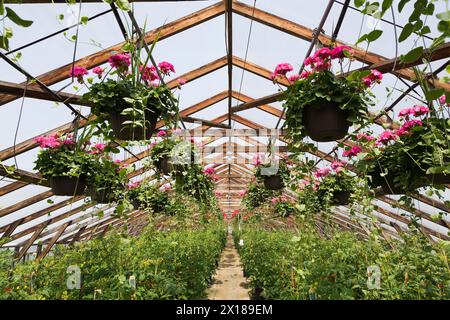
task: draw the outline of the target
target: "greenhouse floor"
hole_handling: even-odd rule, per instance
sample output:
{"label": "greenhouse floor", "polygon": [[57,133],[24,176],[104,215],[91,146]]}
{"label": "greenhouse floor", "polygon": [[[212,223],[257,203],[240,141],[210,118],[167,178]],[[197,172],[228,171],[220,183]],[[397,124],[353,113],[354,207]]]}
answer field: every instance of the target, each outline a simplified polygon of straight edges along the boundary
{"label": "greenhouse floor", "polygon": [[222,253],[217,271],[214,278],[212,286],[207,291],[208,299],[213,300],[249,300],[248,280],[244,277],[239,255],[234,245],[233,240],[231,235],[228,235],[226,247]]}

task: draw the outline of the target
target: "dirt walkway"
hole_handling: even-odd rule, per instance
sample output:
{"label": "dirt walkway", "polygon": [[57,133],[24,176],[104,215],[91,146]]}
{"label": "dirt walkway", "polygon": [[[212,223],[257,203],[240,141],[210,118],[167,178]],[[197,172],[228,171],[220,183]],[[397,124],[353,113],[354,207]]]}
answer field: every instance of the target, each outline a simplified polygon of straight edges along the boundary
{"label": "dirt walkway", "polygon": [[221,256],[218,269],[214,278],[213,284],[207,291],[208,299],[213,300],[249,300],[249,290],[247,289],[248,285],[247,279],[243,275],[243,270],[240,263],[240,258],[233,242],[231,235],[229,235],[225,249]]}

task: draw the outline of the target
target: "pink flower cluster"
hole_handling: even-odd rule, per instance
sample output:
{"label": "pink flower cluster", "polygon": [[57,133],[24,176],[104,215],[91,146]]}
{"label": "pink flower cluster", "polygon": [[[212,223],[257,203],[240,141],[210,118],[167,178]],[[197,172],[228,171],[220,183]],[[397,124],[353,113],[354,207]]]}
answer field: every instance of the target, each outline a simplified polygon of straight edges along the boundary
{"label": "pink flower cluster", "polygon": [[209,168],[205,168],[203,171],[204,174],[211,176],[215,174],[215,170],[214,167],[207,167]]}
{"label": "pink flower cluster", "polygon": [[104,71],[104,69],[98,66],[94,68],[93,67],[92,72],[97,75],[98,75],[99,78],[101,78]]}
{"label": "pink flower cluster", "polygon": [[130,189],[135,189],[139,187],[141,183],[141,181],[134,181],[136,182],[130,181],[127,186],[128,188],[128,189],[132,190]]}
{"label": "pink flower cluster", "polygon": [[282,64],[278,64],[275,69],[270,78],[273,80],[278,76],[286,76],[287,73],[294,70],[291,64],[287,63],[280,63]]}
{"label": "pink flower cluster", "polygon": [[159,137],[163,137],[167,135],[167,132],[165,130],[161,130],[157,132],[156,136]]}
{"label": "pink flower cluster", "polygon": [[358,133],[357,136],[357,140],[364,142],[366,142],[371,141],[375,139],[376,138],[371,135],[366,134],[368,133]]}
{"label": "pink flower cluster", "polygon": [[142,80],[147,81],[152,81],[159,80],[159,76],[158,75],[155,67],[153,66],[139,66],[139,71],[140,71],[142,75],[141,76]]}
{"label": "pink flower cluster", "polygon": [[442,95],[439,99],[440,104],[444,106],[445,105],[450,105],[450,104],[447,104],[446,101],[446,96],[444,95]]}
{"label": "pink flower cluster", "polygon": [[175,73],[175,71],[174,66],[170,63],[166,61],[165,61],[158,63],[158,68],[160,69],[162,73],[166,75],[170,75],[171,72]]}
{"label": "pink flower cluster", "polygon": [[402,125],[400,129],[396,131],[396,134],[399,136],[403,136],[409,134],[411,129],[416,126],[421,126],[423,125],[421,120],[415,119],[416,120],[411,120],[407,121]]}
{"label": "pink flower cluster", "polygon": [[354,146],[349,149],[344,151],[342,155],[345,157],[352,157],[356,156],[363,151],[361,147],[356,145],[357,146]]}
{"label": "pink flower cluster", "polygon": [[62,139],[58,134],[59,133],[55,133],[48,136],[41,136],[34,139],[36,143],[38,143],[41,148],[46,148],[53,149],[58,148],[63,145],[73,145],[76,143],[73,139],[73,134],[70,134],[66,137]]}
{"label": "pink flower cluster", "polygon": [[369,76],[363,78],[362,81],[367,87],[370,87],[372,84],[381,82],[383,78],[383,74],[379,71],[374,69],[375,70],[371,70],[371,72]]}
{"label": "pink flower cluster", "polygon": [[320,168],[315,170],[314,175],[317,178],[321,178],[325,177],[329,175],[331,171],[331,169],[327,167],[323,167],[325,168]]}
{"label": "pink flower cluster", "polygon": [[83,79],[84,75],[87,75],[88,73],[87,69],[81,66],[78,66],[76,65],[72,68],[71,66],[70,71],[70,76],[72,77],[76,77],[78,82],[81,83],[85,82],[84,81]]}
{"label": "pink flower cluster", "polygon": [[416,105],[410,108],[406,108],[401,110],[398,115],[399,117],[403,117],[408,118],[409,116],[413,116],[416,117],[424,115],[430,112],[429,108],[426,106],[422,106]]}
{"label": "pink flower cluster", "polygon": [[106,146],[105,144],[101,143],[97,143],[91,146],[91,149],[90,153],[93,154],[101,154],[104,150]]}
{"label": "pink flower cluster", "polygon": [[331,167],[334,171],[338,173],[342,171],[346,164],[346,162],[340,161],[335,161],[331,163]]}
{"label": "pink flower cluster", "polygon": [[262,164],[262,156],[260,154],[256,154],[253,158],[252,164],[255,166],[258,166]]}
{"label": "pink flower cluster", "polygon": [[172,185],[170,183],[166,183],[160,187],[160,190],[164,192],[167,191],[171,190],[172,189]]}
{"label": "pink flower cluster", "polygon": [[385,131],[381,133],[377,140],[376,139],[375,145],[379,146],[381,144],[386,145],[391,141],[393,141],[397,139],[397,136],[395,132],[390,130],[385,130]]}
{"label": "pink flower cluster", "polygon": [[283,195],[282,195],[278,197],[274,197],[271,199],[271,203],[275,205],[275,204],[285,202],[292,202],[289,198]]}
{"label": "pink flower cluster", "polygon": [[119,159],[115,160],[114,162],[119,165],[120,169],[127,168],[129,166],[128,163],[124,162]]}
{"label": "pink flower cluster", "polygon": [[112,68],[122,69],[127,69],[128,67],[131,63],[131,58],[129,53],[118,53],[120,54],[116,54],[110,57],[108,60],[109,63]]}

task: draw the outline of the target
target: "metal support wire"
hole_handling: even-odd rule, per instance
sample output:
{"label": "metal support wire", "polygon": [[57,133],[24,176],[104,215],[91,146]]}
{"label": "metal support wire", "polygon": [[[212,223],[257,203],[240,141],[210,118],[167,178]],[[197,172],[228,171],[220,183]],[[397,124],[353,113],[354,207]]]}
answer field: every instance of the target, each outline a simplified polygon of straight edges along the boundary
{"label": "metal support wire", "polygon": [[341,11],[338,21],[332,35],[332,42],[334,42],[337,38],[341,27],[346,13],[350,3],[350,0],[346,0]]}
{"label": "metal support wire", "polygon": [[[313,39],[311,41],[310,46],[306,54],[305,59],[310,56],[311,53],[317,41],[330,12],[332,8],[334,1],[335,0],[329,0],[328,4],[323,14],[320,22],[318,26],[314,31],[313,35]],[[280,115],[277,122],[275,129],[278,129],[278,127],[285,113],[286,109],[284,106],[282,112]],[[305,66],[304,65],[304,61],[303,59],[302,63],[299,73],[300,75],[303,71]]]}
{"label": "metal support wire", "polygon": [[[77,110],[69,103],[57,93],[52,90],[45,84],[37,78],[33,76],[20,66],[14,62],[8,57],[4,53],[0,52],[0,57],[8,63],[8,64],[21,73],[29,80],[32,80],[40,86],[43,90],[47,92],[52,96],[59,100],[59,102],[63,103],[66,107],[70,109],[75,116],[78,116],[86,120],[89,120]],[[122,147],[125,150],[138,160],[140,160],[136,155],[126,148]],[[118,145],[120,145],[115,140],[111,140]],[[102,130],[100,126],[97,126],[98,130]]]}
{"label": "metal support wire", "polygon": [[[82,23],[80,22],[77,23],[72,25],[55,32],[43,37],[33,41],[29,43],[5,53],[7,55],[9,55],[21,50],[22,50],[30,46],[38,43],[48,39],[52,37],[67,31],[80,25]],[[112,9],[109,9],[93,16],[88,18],[88,21],[91,21],[112,11]]]}
{"label": "metal support wire", "polygon": [[[155,68],[160,80],[163,85],[166,85],[161,74],[156,62],[153,57],[147,43],[146,44],[145,38],[143,42],[143,43],[152,64]],[[135,29],[135,31],[138,35],[140,39],[144,36],[136,20],[132,11],[130,10],[128,14],[131,20],[132,24]],[[176,107],[178,118],[182,125],[183,129],[187,129],[182,118],[180,115],[178,107],[175,103],[175,102],[170,94],[170,99],[172,104]],[[122,23],[121,20],[118,20],[118,23]]]}

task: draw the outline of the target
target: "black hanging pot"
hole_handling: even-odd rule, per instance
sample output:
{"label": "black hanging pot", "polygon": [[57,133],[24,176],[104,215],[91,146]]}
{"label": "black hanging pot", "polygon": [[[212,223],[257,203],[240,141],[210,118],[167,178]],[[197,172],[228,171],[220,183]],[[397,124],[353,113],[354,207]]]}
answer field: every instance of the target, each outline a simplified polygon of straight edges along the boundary
{"label": "black hanging pot", "polygon": [[141,140],[150,139],[154,132],[160,115],[159,109],[157,112],[153,112],[147,111],[145,113],[146,127],[144,136],[144,129],[139,126],[133,127],[129,125],[122,124],[126,121],[133,121],[132,117],[129,115],[123,115],[119,113],[109,113],[110,121],[112,129],[116,137],[121,140],[132,141],[136,141]]}
{"label": "black hanging pot", "polygon": [[269,176],[264,176],[264,185],[267,189],[272,190],[279,190],[283,188],[284,186],[283,180],[282,179],[280,175],[271,175]]}
{"label": "black hanging pot", "polygon": [[137,210],[141,207],[142,203],[142,202],[137,199],[134,199],[132,202],[132,204],[135,210]]}
{"label": "black hanging pot", "polygon": [[86,179],[82,176],[78,177],[62,176],[54,176],[49,179],[49,183],[53,193],[58,196],[73,196],[85,194],[84,193],[86,186]]}
{"label": "black hanging pot", "polygon": [[450,184],[450,175],[446,175],[442,173],[437,173],[439,174],[427,174],[426,177],[432,184],[442,184],[442,185],[446,184]]}
{"label": "black hanging pot", "polygon": [[91,198],[91,200],[101,204],[105,204],[111,202],[113,193],[111,188],[105,188],[97,189],[91,186],[89,188],[89,194]]}
{"label": "black hanging pot", "polygon": [[326,142],[335,141],[344,138],[348,131],[351,124],[347,119],[348,117],[348,112],[339,108],[339,104],[331,102],[325,101],[324,102],[306,106],[303,110],[303,122],[306,133],[312,140],[319,142]]}
{"label": "black hanging pot", "polygon": [[348,191],[337,191],[333,193],[333,203],[337,205],[345,205],[349,204],[350,194],[350,192]]}
{"label": "black hanging pot", "polygon": [[169,156],[165,155],[157,162],[157,167],[161,173],[165,174],[163,175],[168,175],[172,172],[180,169],[178,165],[174,165],[171,161]]}

